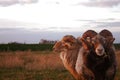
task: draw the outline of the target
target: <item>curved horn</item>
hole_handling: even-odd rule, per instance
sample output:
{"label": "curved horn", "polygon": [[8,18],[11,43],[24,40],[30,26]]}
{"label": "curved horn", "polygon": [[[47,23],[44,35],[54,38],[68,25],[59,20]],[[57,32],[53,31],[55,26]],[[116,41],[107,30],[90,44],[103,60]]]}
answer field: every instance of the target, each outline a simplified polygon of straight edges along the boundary
{"label": "curved horn", "polygon": [[85,39],[88,37],[92,38],[97,35],[97,34],[98,33],[93,30],[88,30],[84,33],[83,33],[82,37]]}
{"label": "curved horn", "polygon": [[112,33],[108,30],[104,29],[105,30],[102,30],[99,34],[104,37],[106,38],[109,37],[113,37]]}
{"label": "curved horn", "polygon": [[89,50],[91,47],[90,43],[86,40],[83,38],[81,38],[80,41],[82,42],[82,46],[87,50]]}

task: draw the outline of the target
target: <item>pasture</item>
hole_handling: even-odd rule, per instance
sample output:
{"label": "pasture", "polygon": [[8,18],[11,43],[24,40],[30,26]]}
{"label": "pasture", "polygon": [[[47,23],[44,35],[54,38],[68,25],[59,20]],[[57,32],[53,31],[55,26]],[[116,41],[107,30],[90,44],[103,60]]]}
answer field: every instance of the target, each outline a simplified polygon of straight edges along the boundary
{"label": "pasture", "polygon": [[[59,54],[58,53],[54,53],[51,51],[33,51],[30,50],[26,51],[16,51],[12,52],[14,51],[6,52],[0,52],[0,80],[74,80],[74,79],[68,71],[64,68],[62,63],[59,57]],[[116,54],[117,58],[118,66],[117,74],[115,80],[120,80],[120,51],[118,50],[117,49]]]}

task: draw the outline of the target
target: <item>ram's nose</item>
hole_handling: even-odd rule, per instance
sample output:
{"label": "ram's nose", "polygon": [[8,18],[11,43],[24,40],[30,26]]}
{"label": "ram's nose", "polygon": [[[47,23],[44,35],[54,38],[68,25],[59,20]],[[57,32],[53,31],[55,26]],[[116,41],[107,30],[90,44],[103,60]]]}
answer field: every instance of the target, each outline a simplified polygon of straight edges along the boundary
{"label": "ram's nose", "polygon": [[103,49],[97,49],[99,53],[102,53],[103,51]]}
{"label": "ram's nose", "polygon": [[96,49],[96,54],[99,56],[103,56],[105,53],[104,47],[101,45],[99,45]]}

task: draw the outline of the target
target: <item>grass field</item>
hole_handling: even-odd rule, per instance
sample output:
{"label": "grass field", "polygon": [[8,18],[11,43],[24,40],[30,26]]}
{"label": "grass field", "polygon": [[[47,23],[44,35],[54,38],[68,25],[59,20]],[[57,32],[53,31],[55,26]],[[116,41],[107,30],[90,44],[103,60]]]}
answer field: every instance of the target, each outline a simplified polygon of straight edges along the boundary
{"label": "grass field", "polygon": [[[51,52],[52,51],[16,51],[14,52],[0,52],[0,80],[74,80],[74,79],[71,75],[64,67],[59,57],[59,54]],[[115,80],[120,80],[120,51],[116,51],[116,53],[118,64],[118,68]]]}

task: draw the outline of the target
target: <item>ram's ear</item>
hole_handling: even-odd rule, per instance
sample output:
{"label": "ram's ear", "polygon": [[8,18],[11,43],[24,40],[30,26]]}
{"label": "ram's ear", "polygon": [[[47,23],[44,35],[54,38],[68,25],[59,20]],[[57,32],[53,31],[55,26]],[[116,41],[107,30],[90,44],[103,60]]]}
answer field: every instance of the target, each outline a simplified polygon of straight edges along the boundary
{"label": "ram's ear", "polygon": [[90,47],[90,43],[86,40],[83,38],[81,38],[80,40],[82,43],[82,45],[87,51]]}

